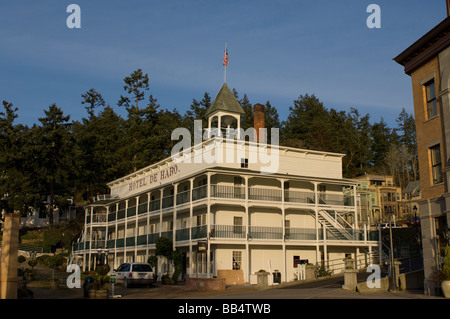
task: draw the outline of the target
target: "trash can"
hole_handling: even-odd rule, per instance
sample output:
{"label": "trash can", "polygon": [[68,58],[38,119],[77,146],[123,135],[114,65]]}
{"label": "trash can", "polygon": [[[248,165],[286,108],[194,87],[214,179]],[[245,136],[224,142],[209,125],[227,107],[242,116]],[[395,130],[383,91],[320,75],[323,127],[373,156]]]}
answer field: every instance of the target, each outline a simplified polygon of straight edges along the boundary
{"label": "trash can", "polygon": [[276,283],[281,284],[281,273],[277,270],[276,269],[273,273],[273,283]]}
{"label": "trash can", "polygon": [[88,277],[85,277],[83,285],[84,295],[84,297],[89,297],[89,290],[96,289],[96,284],[94,278],[90,276],[86,276]]}

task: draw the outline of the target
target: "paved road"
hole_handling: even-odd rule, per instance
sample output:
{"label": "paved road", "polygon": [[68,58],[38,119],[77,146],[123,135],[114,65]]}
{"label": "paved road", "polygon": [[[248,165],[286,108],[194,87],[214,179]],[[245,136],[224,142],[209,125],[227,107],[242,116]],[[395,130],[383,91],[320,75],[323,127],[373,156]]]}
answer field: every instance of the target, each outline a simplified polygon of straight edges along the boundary
{"label": "paved road", "polygon": [[[396,293],[388,292],[380,292],[360,293],[348,291],[342,289],[343,279],[342,275],[310,282],[283,284],[262,289],[251,286],[230,287],[223,291],[217,291],[197,292],[187,291],[184,286],[158,286],[150,288],[142,287],[125,288],[120,285],[115,285],[114,295],[121,295],[120,299],[443,299],[442,297],[428,296],[424,295],[422,291],[404,291]],[[52,290],[45,288],[33,287],[34,299],[83,299],[82,289],[64,289]]]}

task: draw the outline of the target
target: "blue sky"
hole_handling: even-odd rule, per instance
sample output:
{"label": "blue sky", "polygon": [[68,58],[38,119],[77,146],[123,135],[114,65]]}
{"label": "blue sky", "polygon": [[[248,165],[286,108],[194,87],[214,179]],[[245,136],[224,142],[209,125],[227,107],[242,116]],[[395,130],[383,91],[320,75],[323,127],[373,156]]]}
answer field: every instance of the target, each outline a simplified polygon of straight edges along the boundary
{"label": "blue sky", "polygon": [[[246,94],[252,104],[269,102],[278,109],[281,119],[285,119],[294,100],[303,94],[315,94],[327,107],[346,111],[353,107],[358,108],[362,114],[370,113],[372,121],[378,121],[382,116],[392,127],[402,107],[413,114],[412,94],[410,79],[392,59],[445,18],[445,0],[339,0],[218,1],[214,0],[119,1],[49,0],[36,1],[2,0],[0,7],[0,100],[7,100],[19,108],[19,122],[31,125],[38,122],[50,104],[55,103],[76,121],[87,115],[81,101],[81,94],[94,87],[118,113],[125,116],[125,110],[116,105],[123,91],[123,79],[139,67],[150,76],[150,94],[157,98],[161,107],[185,112],[194,98],[200,100],[206,91],[214,98],[223,83],[223,70],[222,61],[225,41],[227,42],[230,61],[227,71],[227,83],[232,88],[236,88],[241,97]],[[68,29],[66,7],[73,2],[81,7],[81,29]],[[369,29],[366,24],[368,4],[379,4],[381,11],[381,29]]]}

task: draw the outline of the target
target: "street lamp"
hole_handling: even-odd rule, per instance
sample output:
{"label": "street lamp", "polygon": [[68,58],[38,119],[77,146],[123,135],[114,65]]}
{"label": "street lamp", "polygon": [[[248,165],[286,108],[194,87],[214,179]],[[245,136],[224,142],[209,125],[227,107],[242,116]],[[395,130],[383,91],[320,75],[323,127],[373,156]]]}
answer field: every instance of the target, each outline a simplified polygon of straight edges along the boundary
{"label": "street lamp", "polygon": [[390,206],[388,206],[386,211],[387,215],[390,215],[389,232],[390,230],[390,261],[391,265],[390,269],[391,281],[391,290],[396,290],[398,289],[395,269],[394,256],[393,240],[392,231],[392,226],[394,214]]}
{"label": "street lamp", "polygon": [[416,205],[415,204],[413,208],[414,218],[414,225],[417,225],[417,213],[418,209]]}

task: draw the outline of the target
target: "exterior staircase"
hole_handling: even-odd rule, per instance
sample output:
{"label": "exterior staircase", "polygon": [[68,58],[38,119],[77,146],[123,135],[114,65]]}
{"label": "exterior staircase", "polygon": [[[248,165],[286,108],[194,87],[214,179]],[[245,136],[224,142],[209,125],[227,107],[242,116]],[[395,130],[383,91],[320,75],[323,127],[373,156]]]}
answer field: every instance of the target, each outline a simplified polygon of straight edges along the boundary
{"label": "exterior staircase", "polygon": [[[338,212],[322,210],[318,212],[318,219],[321,224],[327,229],[328,233],[332,235],[337,240],[352,240],[354,239],[352,226],[346,221],[342,217]],[[311,211],[311,215],[315,216],[315,212]]]}

